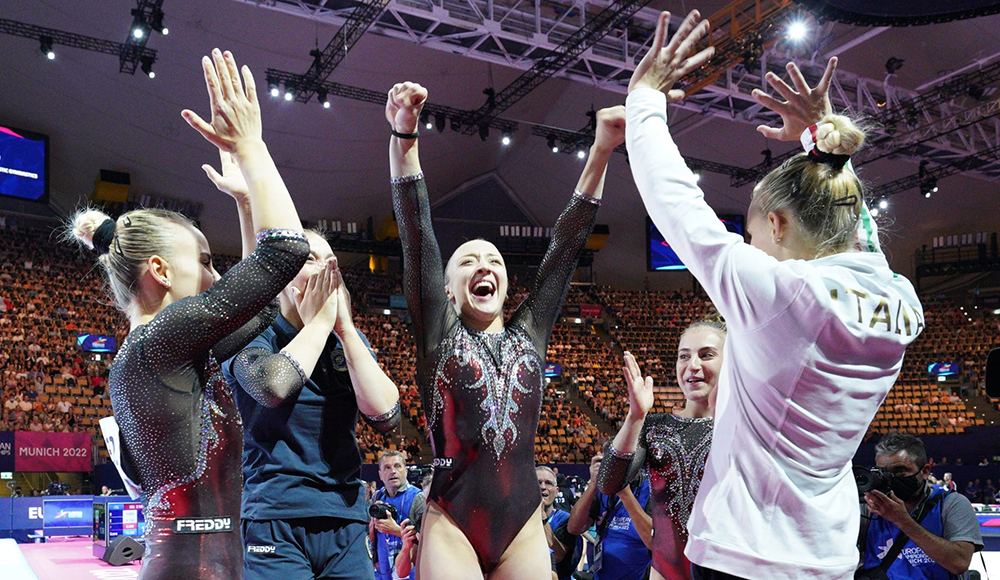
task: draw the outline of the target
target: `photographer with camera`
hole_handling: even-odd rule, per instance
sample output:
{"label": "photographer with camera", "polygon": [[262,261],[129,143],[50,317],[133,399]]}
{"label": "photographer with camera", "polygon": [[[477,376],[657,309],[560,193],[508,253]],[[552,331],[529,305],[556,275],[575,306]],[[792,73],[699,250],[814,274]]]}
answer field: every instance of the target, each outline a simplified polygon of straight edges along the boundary
{"label": "photographer with camera", "polygon": [[[378,457],[379,477],[384,486],[374,494],[372,503],[369,507],[370,524],[369,533],[376,546],[375,580],[398,580],[393,570],[396,557],[403,548],[403,530],[412,525],[418,533],[425,508],[425,499],[420,488],[408,483],[405,457],[401,452],[394,450],[386,450]],[[415,580],[415,567],[412,567],[408,579]]]}
{"label": "photographer with camera", "polygon": [[924,445],[919,438],[891,431],[883,437],[876,447],[876,468],[869,471],[854,469],[863,502],[861,506],[862,523],[859,544],[862,552],[861,565],[854,577],[861,579],[913,579],[944,580],[957,577],[965,580],[974,552],[984,549],[980,526],[970,502],[962,495],[931,487],[926,483],[930,470]]}

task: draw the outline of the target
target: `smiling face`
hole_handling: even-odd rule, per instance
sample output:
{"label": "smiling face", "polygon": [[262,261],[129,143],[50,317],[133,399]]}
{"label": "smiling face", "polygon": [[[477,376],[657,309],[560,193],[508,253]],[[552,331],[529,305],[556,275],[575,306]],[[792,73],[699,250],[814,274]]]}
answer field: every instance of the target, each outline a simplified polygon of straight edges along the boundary
{"label": "smiling face", "polygon": [[680,341],[676,366],[677,380],[687,400],[692,401],[708,401],[716,389],[722,364],[722,358],[725,336],[718,330],[708,327],[694,327],[683,333]]}
{"label": "smiling face", "polygon": [[507,273],[503,259],[498,249],[491,243],[484,240],[472,240],[461,245],[454,253],[448,263],[445,274],[446,284],[446,292],[460,318],[477,326],[487,327],[498,319],[502,322],[503,308],[508,286]]}
{"label": "smiling face", "polygon": [[211,251],[207,240],[200,230],[188,224],[173,223],[169,225],[173,230],[173,247],[167,260],[170,284],[170,288],[176,299],[197,295],[209,289],[220,277],[212,263]]}

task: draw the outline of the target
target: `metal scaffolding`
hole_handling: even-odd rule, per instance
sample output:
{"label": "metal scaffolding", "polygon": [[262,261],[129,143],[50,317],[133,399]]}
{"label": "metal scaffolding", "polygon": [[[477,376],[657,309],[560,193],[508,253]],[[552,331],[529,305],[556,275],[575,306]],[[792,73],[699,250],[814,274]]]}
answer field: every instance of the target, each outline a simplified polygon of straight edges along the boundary
{"label": "metal scaffolding", "polygon": [[[142,58],[156,59],[156,51],[145,47],[130,47],[125,44],[93,37],[15,21],[6,19],[0,19],[0,33],[32,39],[39,41],[46,40],[50,45],[58,45],[116,56],[123,59],[126,54],[137,62]],[[133,75],[135,68],[131,70],[121,70]]]}
{"label": "metal scaffolding", "polygon": [[[867,78],[839,70],[830,91],[834,109],[873,118],[883,123],[870,138],[871,148],[857,159],[858,165],[890,154],[945,164],[1000,146],[1000,118],[993,103],[976,100],[991,96],[991,84],[1000,79],[999,54],[983,58],[961,71],[945,75],[917,92],[891,85],[892,76],[882,79]],[[562,44],[616,2],[599,0],[391,0],[369,31],[447,52],[528,71],[560,51]],[[730,27],[716,14],[712,39],[725,59],[718,58],[703,72],[709,84],[688,79],[690,89],[705,84],[674,108],[751,125],[779,123],[778,117],[760,106],[751,96],[752,89],[769,89],[763,77],[768,70],[784,76],[784,63],[795,61],[812,84],[822,76],[826,58],[874,39],[885,28],[851,30],[833,46],[833,24],[815,24],[817,42],[803,50],[781,41],[775,24],[793,14],[785,1],[746,0],[734,2],[727,10],[745,7],[752,19],[731,18]],[[623,94],[635,65],[648,48],[659,12],[643,7],[626,19],[619,21],[557,73],[560,77]],[[235,0],[340,26],[360,3],[352,0]],[[736,186],[749,183],[798,150],[793,148],[787,153],[774,155],[770,166],[759,165],[733,179]],[[1000,179],[1000,160],[994,160],[969,171],[991,180]],[[465,126],[470,134],[476,131],[474,116]],[[812,59],[800,56],[808,51]]]}

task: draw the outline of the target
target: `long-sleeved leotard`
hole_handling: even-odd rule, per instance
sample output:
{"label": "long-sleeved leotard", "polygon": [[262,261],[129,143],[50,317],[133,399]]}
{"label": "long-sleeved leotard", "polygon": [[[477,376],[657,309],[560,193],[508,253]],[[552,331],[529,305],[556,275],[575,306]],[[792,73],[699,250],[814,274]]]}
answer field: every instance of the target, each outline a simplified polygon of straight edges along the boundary
{"label": "long-sleeved leotard", "polygon": [[[308,256],[308,243],[301,232],[271,229],[258,235],[258,249],[228,272],[206,292],[170,304],[149,323],[132,329],[110,370],[109,391],[116,420],[121,428],[122,464],[128,476],[141,485],[146,521],[146,550],[141,579],[234,579],[242,574],[242,548],[239,524],[241,486],[242,425],[232,394],[217,362],[233,355],[271,323],[278,309],[270,303],[298,272]],[[213,518],[212,522],[193,522],[187,518]],[[198,533],[210,528],[230,531]]]}
{"label": "long-sleeved leotard", "polygon": [[606,495],[613,495],[625,487],[641,468],[647,474],[651,489],[653,528],[653,568],[667,580],[690,579],[690,564],[682,553],[688,536],[687,523],[704,472],[705,464],[711,446],[713,422],[712,418],[685,418],[669,413],[648,415],[644,421],[635,453],[626,454],[615,451],[607,453],[602,461],[598,479],[599,490]]}
{"label": "long-sleeved leotard", "polygon": [[463,326],[446,295],[441,253],[432,230],[428,196],[422,174],[393,180],[393,198],[404,254],[404,285],[417,343],[417,377],[427,418],[427,428],[433,450],[435,468],[430,498],[451,516],[475,549],[483,572],[491,572],[510,543],[539,506],[541,499],[534,469],[534,440],[540,413],[546,345],[569,286],[579,253],[585,244],[595,222],[598,202],[576,193],[554,227],[550,245],[529,295],[498,334],[481,332]]}

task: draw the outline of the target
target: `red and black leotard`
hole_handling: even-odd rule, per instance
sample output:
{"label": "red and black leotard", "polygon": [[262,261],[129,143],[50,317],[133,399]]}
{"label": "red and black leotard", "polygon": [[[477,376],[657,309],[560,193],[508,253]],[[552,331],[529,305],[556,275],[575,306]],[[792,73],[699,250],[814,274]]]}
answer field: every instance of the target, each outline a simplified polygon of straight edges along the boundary
{"label": "red and black leotard", "polygon": [[[217,361],[232,357],[272,322],[279,308],[271,302],[296,275],[308,257],[308,243],[300,231],[270,230],[259,233],[257,249],[225,274],[206,292],[171,303],[148,323],[132,329],[115,358],[110,371],[109,392],[115,417],[121,431],[122,464],[127,476],[141,485],[146,524],[146,549],[140,580],[230,580],[242,577],[243,549],[240,533],[241,468],[243,437],[242,422],[232,394]],[[211,518],[227,523],[230,530],[219,533],[177,533],[217,530],[216,522],[191,522],[190,518]],[[193,524],[181,527],[179,519]]]}
{"label": "red and black leotard", "polygon": [[430,496],[455,521],[475,549],[483,572],[491,572],[510,543],[540,505],[541,498],[534,469],[534,444],[541,406],[546,346],[566,294],[580,253],[593,227],[599,202],[577,192],[555,224],[550,244],[528,297],[521,303],[500,333],[480,332],[463,326],[446,294],[442,258],[433,230],[426,186],[422,174],[393,179],[393,199],[404,255],[404,289],[412,318],[417,347],[417,378],[427,417],[427,428],[434,454],[435,471]]}

